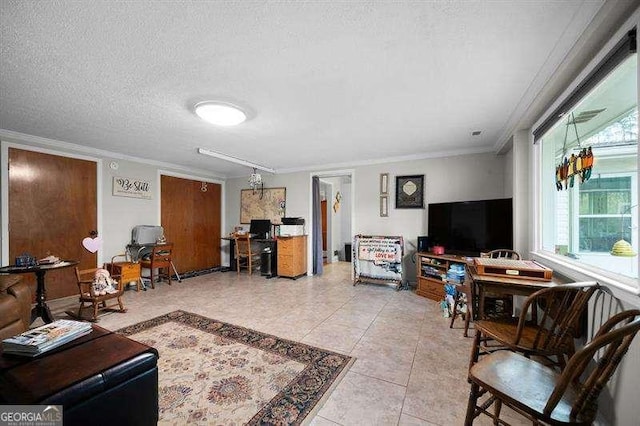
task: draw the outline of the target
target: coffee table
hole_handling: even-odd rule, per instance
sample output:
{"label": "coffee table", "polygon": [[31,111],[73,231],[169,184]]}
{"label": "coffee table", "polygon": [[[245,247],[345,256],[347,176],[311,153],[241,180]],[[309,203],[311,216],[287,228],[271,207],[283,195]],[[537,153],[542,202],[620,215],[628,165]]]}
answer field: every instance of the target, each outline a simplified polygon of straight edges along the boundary
{"label": "coffee table", "polygon": [[34,404],[63,405],[64,424],[156,424],[158,417],[158,400],[157,351],[153,348],[93,324],[92,332],[35,358],[2,354],[0,348],[0,404]]}

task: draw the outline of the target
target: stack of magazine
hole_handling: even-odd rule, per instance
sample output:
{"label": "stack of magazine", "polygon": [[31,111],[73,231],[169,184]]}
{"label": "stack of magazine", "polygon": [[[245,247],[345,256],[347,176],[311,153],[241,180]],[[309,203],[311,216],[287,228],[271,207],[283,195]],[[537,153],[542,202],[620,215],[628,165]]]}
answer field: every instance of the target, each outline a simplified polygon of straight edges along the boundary
{"label": "stack of magazine", "polygon": [[3,354],[13,354],[34,357],[64,344],[91,332],[92,328],[90,323],[70,320],[58,320],[30,330],[2,341]]}

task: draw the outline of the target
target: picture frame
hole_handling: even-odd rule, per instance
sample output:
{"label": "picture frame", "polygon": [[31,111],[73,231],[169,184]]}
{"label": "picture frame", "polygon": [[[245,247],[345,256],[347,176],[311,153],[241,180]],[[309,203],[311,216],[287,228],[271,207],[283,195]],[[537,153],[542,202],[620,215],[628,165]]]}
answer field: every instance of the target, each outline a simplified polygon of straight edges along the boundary
{"label": "picture frame", "polygon": [[380,176],[380,195],[387,195],[388,193],[388,186],[389,174],[387,173],[381,173]]}
{"label": "picture frame", "polygon": [[274,224],[281,224],[282,219],[285,215],[286,209],[286,188],[282,187],[278,188],[265,188],[261,190],[241,189],[240,224],[249,224],[252,219],[269,219]]}
{"label": "picture frame", "polygon": [[424,175],[408,175],[406,176],[396,176],[396,186],[395,190],[396,200],[395,208],[411,208],[424,209]]}
{"label": "picture frame", "polygon": [[380,196],[380,217],[388,217],[388,196],[384,195],[386,196]]}

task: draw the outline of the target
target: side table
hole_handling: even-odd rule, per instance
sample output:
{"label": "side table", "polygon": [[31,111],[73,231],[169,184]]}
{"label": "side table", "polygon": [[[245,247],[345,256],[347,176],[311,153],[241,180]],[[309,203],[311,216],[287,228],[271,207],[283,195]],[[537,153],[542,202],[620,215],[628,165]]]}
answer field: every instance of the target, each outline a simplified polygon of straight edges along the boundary
{"label": "side table", "polygon": [[112,263],[104,263],[104,269],[107,269],[112,276],[118,276],[123,285],[127,284],[131,282],[136,282],[136,291],[140,291],[141,288],[146,291],[147,289],[141,277],[141,268],[139,263],[125,261],[119,262],[113,262],[112,258]]}

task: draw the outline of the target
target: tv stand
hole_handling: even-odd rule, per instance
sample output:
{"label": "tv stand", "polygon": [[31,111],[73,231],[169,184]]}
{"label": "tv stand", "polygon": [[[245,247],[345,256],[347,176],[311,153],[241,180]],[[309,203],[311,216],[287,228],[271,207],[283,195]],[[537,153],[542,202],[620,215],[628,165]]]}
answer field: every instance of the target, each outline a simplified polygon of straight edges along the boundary
{"label": "tv stand", "polygon": [[445,296],[444,286],[447,282],[446,277],[447,272],[451,264],[461,264],[466,265],[467,262],[465,257],[450,255],[437,255],[427,252],[418,252],[417,285],[416,294],[432,300],[439,301],[444,300]]}

